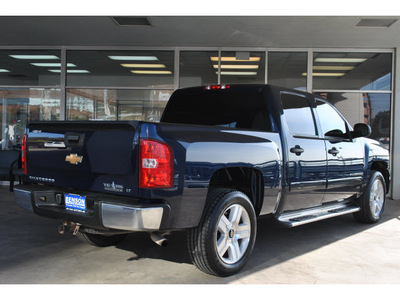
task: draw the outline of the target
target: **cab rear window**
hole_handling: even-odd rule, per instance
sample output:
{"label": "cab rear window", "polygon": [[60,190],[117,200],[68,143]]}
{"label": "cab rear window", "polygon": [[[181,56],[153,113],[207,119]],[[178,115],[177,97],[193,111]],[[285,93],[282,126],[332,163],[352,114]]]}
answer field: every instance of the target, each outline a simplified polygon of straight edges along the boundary
{"label": "cab rear window", "polygon": [[200,125],[216,126],[225,127],[266,131],[271,131],[271,124],[267,108],[266,101],[262,94],[230,92],[229,90],[218,90],[214,91],[199,91],[195,93],[182,93],[171,97],[160,122]]}

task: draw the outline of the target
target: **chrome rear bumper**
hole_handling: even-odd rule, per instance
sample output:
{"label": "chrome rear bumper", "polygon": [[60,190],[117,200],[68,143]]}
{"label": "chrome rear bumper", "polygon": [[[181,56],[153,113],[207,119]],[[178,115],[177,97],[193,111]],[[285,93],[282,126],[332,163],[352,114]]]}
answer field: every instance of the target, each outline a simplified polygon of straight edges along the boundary
{"label": "chrome rear bumper", "polygon": [[119,202],[107,195],[103,195],[101,201],[95,201],[94,205],[86,213],[80,212],[76,213],[66,210],[64,204],[56,204],[54,199],[56,193],[60,193],[63,191],[55,190],[54,192],[46,190],[46,194],[47,201],[43,203],[36,199],[42,192],[33,190],[28,187],[14,188],[14,195],[17,205],[25,209],[32,211],[36,214],[53,218],[72,221],[88,227],[115,229],[127,231],[156,231],[160,229],[163,219],[164,213],[166,213],[165,218],[167,217],[170,207],[166,204],[152,204],[147,206],[133,199],[132,203],[126,204],[126,200]]}
{"label": "chrome rear bumper", "polygon": [[32,203],[31,198],[31,192],[22,189],[14,188],[14,195],[16,202],[16,204],[22,208],[32,211],[33,211]]}
{"label": "chrome rear bumper", "polygon": [[158,230],[161,224],[163,213],[163,208],[161,207],[140,208],[128,206],[124,206],[107,203],[103,203],[101,207],[102,215],[102,222],[104,227],[123,230],[142,231],[149,231]]}

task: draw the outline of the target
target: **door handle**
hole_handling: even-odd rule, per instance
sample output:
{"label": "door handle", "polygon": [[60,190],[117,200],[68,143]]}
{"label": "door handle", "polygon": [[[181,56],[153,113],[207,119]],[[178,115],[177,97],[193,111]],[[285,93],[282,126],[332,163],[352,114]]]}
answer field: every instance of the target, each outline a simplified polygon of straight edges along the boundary
{"label": "door handle", "polygon": [[296,154],[298,156],[300,156],[302,152],[303,153],[304,151],[305,150],[298,145],[297,145],[294,147],[290,148],[290,152]]}
{"label": "door handle", "polygon": [[335,156],[341,151],[337,150],[334,146],[332,149],[328,150],[328,153],[333,155],[334,156]]}

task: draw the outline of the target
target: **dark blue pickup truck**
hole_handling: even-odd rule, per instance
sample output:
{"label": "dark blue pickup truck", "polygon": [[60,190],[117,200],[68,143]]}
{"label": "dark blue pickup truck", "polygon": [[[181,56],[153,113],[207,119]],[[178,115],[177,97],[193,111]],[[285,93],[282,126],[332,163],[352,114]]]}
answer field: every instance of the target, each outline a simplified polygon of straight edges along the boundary
{"label": "dark blue pickup truck", "polygon": [[365,124],[356,124],[353,128],[333,106],[320,97],[300,91],[266,85],[220,85],[181,89],[174,92],[165,109],[160,123],[141,122],[52,122],[30,123],[22,144],[24,183],[14,190],[17,203],[41,216],[60,219],[59,233],[70,230],[81,239],[97,246],[109,246],[121,241],[127,233],[147,230],[155,242],[163,246],[170,231],[188,230],[188,246],[193,263],[204,272],[220,276],[228,276],[236,273],[245,265],[252,251],[256,238],[258,216],[269,215],[283,225],[290,227],[350,213],[360,222],[375,223],[381,218],[390,181],[388,152],[379,142],[366,138],[372,130]]}

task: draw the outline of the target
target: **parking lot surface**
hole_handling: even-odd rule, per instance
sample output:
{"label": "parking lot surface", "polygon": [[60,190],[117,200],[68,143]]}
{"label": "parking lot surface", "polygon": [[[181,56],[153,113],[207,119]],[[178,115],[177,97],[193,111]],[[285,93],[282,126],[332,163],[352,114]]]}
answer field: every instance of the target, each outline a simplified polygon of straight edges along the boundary
{"label": "parking lot surface", "polygon": [[131,234],[121,243],[116,246],[104,248],[97,248],[84,243],[71,234],[59,235],[57,228],[61,221],[39,217],[17,206],[11,193],[5,188],[0,188],[0,283],[14,283],[63,284],[67,283],[84,284],[100,283],[109,284],[123,283],[136,284],[209,284],[332,284],[400,284],[400,201],[387,200],[383,219],[377,225],[366,225],[355,222],[351,214],[294,228],[280,228],[269,219],[259,219],[258,224],[258,234],[254,251],[247,265],[239,274],[226,278],[219,278],[202,273],[191,263],[186,243],[186,232],[177,232],[169,235],[169,245],[163,248],[153,243],[146,232]]}

